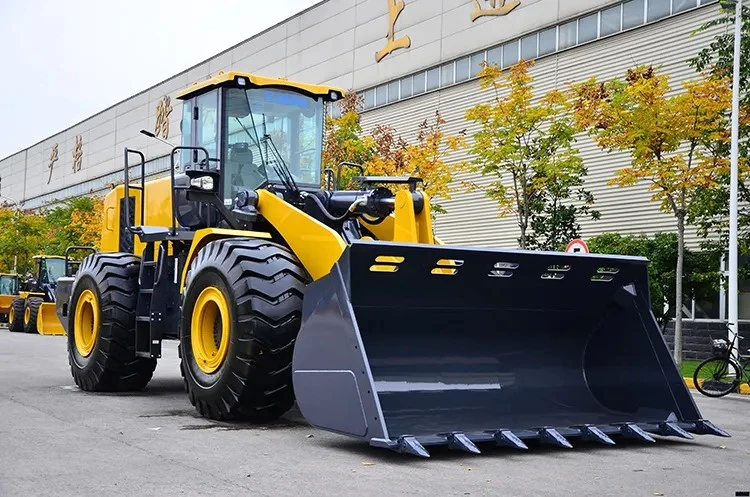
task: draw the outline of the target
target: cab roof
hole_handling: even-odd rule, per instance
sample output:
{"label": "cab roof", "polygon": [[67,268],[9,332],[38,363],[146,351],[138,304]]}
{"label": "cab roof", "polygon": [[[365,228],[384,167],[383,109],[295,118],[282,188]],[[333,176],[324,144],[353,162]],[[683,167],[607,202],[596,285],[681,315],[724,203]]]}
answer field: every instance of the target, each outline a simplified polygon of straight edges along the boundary
{"label": "cab roof", "polygon": [[[177,93],[176,99],[185,100],[220,86],[259,88],[263,87],[293,89],[313,97],[321,97],[327,101],[340,100],[344,95],[344,90],[340,88],[326,85],[318,85],[294,81],[283,78],[275,78],[256,75],[248,73],[235,71],[221,72],[208,80],[194,83],[189,87]],[[247,81],[245,85],[241,84],[243,78]]]}
{"label": "cab roof", "polygon": [[66,258],[62,256],[52,255],[36,255],[31,258],[36,259],[64,259]]}

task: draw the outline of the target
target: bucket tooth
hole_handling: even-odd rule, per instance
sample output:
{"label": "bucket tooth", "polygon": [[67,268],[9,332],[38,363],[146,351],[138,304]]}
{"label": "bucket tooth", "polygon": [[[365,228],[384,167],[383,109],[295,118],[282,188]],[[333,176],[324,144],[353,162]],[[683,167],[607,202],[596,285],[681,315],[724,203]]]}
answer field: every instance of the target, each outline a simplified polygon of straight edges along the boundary
{"label": "bucket tooth", "polygon": [[461,433],[452,433],[447,435],[448,445],[450,449],[459,450],[476,454],[481,454],[480,450],[476,446],[465,434]]}
{"label": "bucket tooth", "polygon": [[553,428],[542,428],[539,432],[541,442],[546,444],[553,445],[565,448],[573,448],[572,444],[566,439],[556,430]]}
{"label": "bucket tooth", "polygon": [[518,449],[527,450],[528,447],[522,440],[509,430],[501,430],[496,432],[495,432],[493,436],[495,441],[498,446],[504,446]]}
{"label": "bucket tooth", "polygon": [[595,441],[600,442],[604,444],[611,445],[615,445],[614,441],[597,427],[592,425],[586,425],[582,426],[577,426],[576,428],[580,429],[583,440],[590,441]]}
{"label": "bucket tooth", "polygon": [[675,436],[686,439],[693,439],[694,437],[674,422],[660,422],[659,425],[659,434],[665,436]]}
{"label": "bucket tooth", "polygon": [[420,457],[429,458],[430,455],[426,449],[412,436],[403,436],[399,438],[399,439],[397,448],[398,452],[405,453],[413,455]]}
{"label": "bucket tooth", "polygon": [[621,435],[627,438],[634,439],[642,441],[655,443],[657,441],[635,423],[626,423],[619,426]]}
{"label": "bucket tooth", "polygon": [[695,428],[691,430],[698,434],[707,434],[724,437],[732,437],[729,433],[720,428],[716,427],[714,424],[707,420],[699,420],[695,422]]}

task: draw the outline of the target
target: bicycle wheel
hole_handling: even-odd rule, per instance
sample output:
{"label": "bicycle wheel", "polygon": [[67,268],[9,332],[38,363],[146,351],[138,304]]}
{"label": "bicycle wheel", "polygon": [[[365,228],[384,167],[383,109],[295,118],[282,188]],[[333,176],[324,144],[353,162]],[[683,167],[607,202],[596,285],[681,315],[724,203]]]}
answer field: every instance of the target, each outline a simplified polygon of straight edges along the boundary
{"label": "bicycle wheel", "polygon": [[706,360],[699,364],[694,373],[693,378],[696,389],[701,393],[709,397],[722,397],[736,390],[740,382],[741,374],[739,367],[734,361],[730,361],[724,358],[719,358],[715,357]]}

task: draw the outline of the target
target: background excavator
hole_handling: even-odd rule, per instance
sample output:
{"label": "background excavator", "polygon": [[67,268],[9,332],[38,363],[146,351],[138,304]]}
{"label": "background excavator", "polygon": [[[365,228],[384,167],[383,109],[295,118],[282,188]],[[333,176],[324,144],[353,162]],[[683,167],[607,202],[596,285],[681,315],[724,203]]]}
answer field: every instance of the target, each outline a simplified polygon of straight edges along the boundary
{"label": "background excavator", "polygon": [[76,276],[57,279],[57,313],[67,333],[69,362],[74,381],[84,391],[124,391],[144,389],[150,381],[165,339],[177,340],[187,395],[199,413],[210,419],[267,422],[285,414],[296,402],[304,418],[315,427],[364,440],[372,445],[424,457],[434,444],[475,453],[483,443],[526,449],[530,440],[565,447],[580,439],[610,444],[623,437],[653,442],[653,434],[691,438],[693,434],[729,435],[702,417],[672,359],[649,306],[647,262],[644,258],[445,246],[433,234],[430,200],[414,177],[356,177],[358,190],[321,189],[324,107],[343,98],[341,89],[230,71],[191,86],[177,95],[183,103],[182,144],[172,148],[170,176],[146,181],[143,153],[125,148],[124,182],[105,197],[101,252],[84,258]]}

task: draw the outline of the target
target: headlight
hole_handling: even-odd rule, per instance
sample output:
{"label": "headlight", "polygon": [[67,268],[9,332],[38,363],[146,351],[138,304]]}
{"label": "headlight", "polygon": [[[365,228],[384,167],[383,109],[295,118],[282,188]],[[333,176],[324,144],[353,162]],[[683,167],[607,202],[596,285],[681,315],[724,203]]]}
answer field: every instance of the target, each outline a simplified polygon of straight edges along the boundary
{"label": "headlight", "polygon": [[210,191],[214,189],[214,179],[210,176],[204,176],[191,179],[191,186],[197,188]]}

